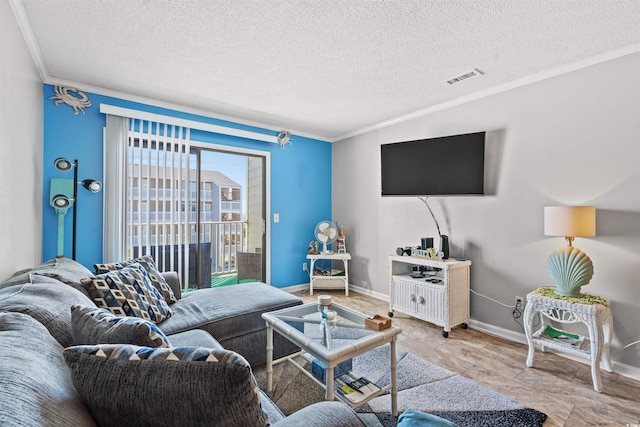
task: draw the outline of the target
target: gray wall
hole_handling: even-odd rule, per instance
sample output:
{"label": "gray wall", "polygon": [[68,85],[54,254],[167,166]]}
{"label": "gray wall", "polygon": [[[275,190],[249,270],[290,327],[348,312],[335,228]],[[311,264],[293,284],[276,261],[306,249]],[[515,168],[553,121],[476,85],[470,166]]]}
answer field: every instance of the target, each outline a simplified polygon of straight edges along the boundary
{"label": "gray wall", "polygon": [[0,98],[0,273],[0,281],[5,279],[18,269],[40,264],[42,240],[42,208],[41,198],[42,190],[43,92],[41,80],[22,35],[18,27],[9,2],[0,0],[0,87],[2,91]]}
{"label": "gray wall", "polygon": [[[640,54],[636,53],[468,102],[334,143],[333,158],[333,219],[346,225],[348,249],[353,258],[350,268],[350,283],[383,298],[388,295],[388,256],[399,246],[416,245],[423,236],[437,237],[435,225],[423,203],[416,198],[380,198],[380,144],[487,130],[488,185],[490,194],[483,197],[432,197],[430,202],[443,233],[450,236],[453,256],[461,256],[472,260],[471,288],[475,291],[508,304],[539,286],[551,284],[546,268],[547,255],[554,249],[565,244],[563,239],[543,236],[543,206],[593,204],[597,209],[597,238],[577,238],[575,244],[593,259],[595,270],[594,280],[582,291],[609,297],[612,301],[615,332],[611,358],[626,365],[617,367],[640,373],[640,345],[622,348],[640,337],[640,82]],[[471,320],[485,329],[522,334],[512,318],[511,309],[471,294]],[[423,170],[411,172],[429,178],[429,167]]]}

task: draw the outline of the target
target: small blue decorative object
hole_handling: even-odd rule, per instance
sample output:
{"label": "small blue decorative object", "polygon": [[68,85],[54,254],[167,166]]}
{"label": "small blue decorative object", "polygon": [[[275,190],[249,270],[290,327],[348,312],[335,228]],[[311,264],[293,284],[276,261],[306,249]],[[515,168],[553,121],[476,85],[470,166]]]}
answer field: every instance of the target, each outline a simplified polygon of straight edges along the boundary
{"label": "small blue decorative object", "polygon": [[[322,362],[315,358],[312,358],[312,365],[311,370],[313,375],[319,380],[324,383],[326,383],[326,372],[325,367]],[[353,369],[352,359],[349,359],[340,363],[334,367],[334,378],[336,378],[346,374]]]}
{"label": "small blue decorative object", "polygon": [[427,413],[414,410],[408,409],[399,416],[398,421],[398,427],[458,427],[455,423],[432,414]]}

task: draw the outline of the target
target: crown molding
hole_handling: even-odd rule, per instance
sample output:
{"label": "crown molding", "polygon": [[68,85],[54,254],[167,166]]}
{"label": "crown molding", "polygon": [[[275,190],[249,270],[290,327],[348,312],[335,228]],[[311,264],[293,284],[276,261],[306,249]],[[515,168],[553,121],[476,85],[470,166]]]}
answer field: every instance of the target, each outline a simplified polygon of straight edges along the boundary
{"label": "crown molding", "polygon": [[21,32],[26,43],[39,74],[43,82],[47,81],[49,78],[45,62],[29,21],[22,1],[20,0],[9,0],[9,2]]}

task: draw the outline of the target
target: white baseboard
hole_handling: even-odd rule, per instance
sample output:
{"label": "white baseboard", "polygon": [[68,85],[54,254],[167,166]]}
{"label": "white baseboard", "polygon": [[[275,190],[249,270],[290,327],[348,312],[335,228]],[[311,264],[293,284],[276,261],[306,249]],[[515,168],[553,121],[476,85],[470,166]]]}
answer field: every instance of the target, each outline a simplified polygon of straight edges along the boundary
{"label": "white baseboard", "polygon": [[[523,344],[527,344],[526,338],[524,334],[471,319],[469,323],[469,327],[476,330],[514,342]],[[612,361],[612,366],[614,373],[636,380],[640,380],[640,368],[626,364]],[[552,349],[546,349],[547,352],[551,352],[560,356],[589,365],[591,365],[587,360],[568,354],[555,351]]]}
{"label": "white baseboard", "polygon": [[363,288],[358,286],[355,286],[350,284],[349,288],[354,291],[383,301],[389,302],[390,300],[388,295],[380,293],[373,291],[370,289]]}
{"label": "white baseboard", "polygon": [[[527,345],[526,336],[522,333],[518,332],[496,326],[471,319],[469,323],[470,328],[498,337],[514,342]],[[612,366],[614,373],[636,380],[640,380],[640,368],[622,363],[612,361]],[[348,289],[383,301],[389,302],[389,296],[364,288],[350,284]],[[563,357],[589,365],[587,360],[571,355],[554,351],[551,348],[546,350]],[[309,283],[284,288],[282,289],[288,292],[297,292],[309,289]]]}
{"label": "white baseboard", "polygon": [[[389,296],[381,293],[375,292],[369,289],[363,288],[349,284],[349,290],[363,294],[384,301],[389,301]],[[302,283],[304,284],[295,285],[287,287],[281,289],[290,293],[308,290],[309,288],[309,283]],[[314,289],[314,293],[316,292]]]}
{"label": "white baseboard", "polygon": [[290,293],[302,291],[307,290],[309,289],[309,285],[308,283],[306,284],[302,284],[290,286],[289,287],[279,288],[285,291]]}

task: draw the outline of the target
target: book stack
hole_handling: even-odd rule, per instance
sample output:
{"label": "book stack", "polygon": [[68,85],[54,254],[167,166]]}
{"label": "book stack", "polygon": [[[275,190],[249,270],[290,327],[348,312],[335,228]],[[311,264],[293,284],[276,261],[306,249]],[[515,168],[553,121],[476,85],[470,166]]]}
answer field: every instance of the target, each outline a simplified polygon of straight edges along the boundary
{"label": "book stack", "polygon": [[342,400],[351,406],[357,406],[375,394],[380,391],[380,387],[372,383],[367,378],[361,377],[352,381],[344,381],[338,378],[335,381],[335,387],[336,395]]}

